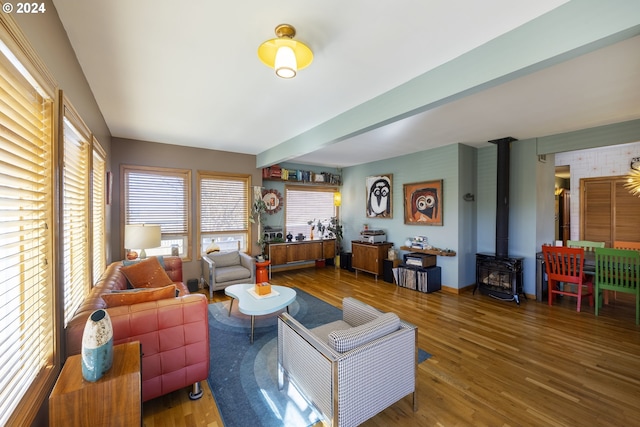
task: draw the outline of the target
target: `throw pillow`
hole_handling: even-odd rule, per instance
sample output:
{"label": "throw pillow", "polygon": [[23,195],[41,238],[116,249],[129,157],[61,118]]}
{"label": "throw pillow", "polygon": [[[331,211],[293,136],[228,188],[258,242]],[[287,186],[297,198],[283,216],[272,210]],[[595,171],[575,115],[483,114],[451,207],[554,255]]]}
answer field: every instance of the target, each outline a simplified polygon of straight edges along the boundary
{"label": "throw pillow", "polygon": [[176,293],[176,286],[172,284],[164,287],[147,289],[143,288],[126,291],[113,292],[109,293],[105,293],[101,295],[108,307],[113,307],[125,305],[130,305],[145,302],[171,298],[175,297]]}
{"label": "throw pillow", "polygon": [[123,266],[120,270],[127,278],[134,288],[152,288],[165,286],[174,283],[162,267],[157,258],[153,257],[141,261],[138,263],[128,266]]}
{"label": "throw pillow", "polygon": [[[123,266],[128,266],[136,264],[144,260],[137,258],[137,259],[131,260],[122,260]],[[154,257],[157,258],[162,267],[165,268],[164,257],[162,256],[158,256]]]}
{"label": "throw pillow", "polygon": [[344,330],[339,330],[331,332],[328,337],[328,344],[336,351],[343,353],[386,335],[399,329],[400,325],[400,320],[396,314],[389,312],[381,315],[377,318],[371,321],[359,326]]}

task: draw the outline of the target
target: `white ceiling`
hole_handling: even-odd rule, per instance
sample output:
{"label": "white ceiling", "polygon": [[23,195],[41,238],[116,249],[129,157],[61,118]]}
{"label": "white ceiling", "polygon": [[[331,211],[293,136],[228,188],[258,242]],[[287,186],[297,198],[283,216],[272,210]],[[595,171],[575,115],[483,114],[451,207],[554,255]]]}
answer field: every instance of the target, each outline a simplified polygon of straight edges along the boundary
{"label": "white ceiling", "polygon": [[[91,1],[53,0],[112,136],[259,155],[285,146],[287,141],[301,139],[289,154],[278,154],[280,160],[340,167],[369,162],[459,142],[479,146],[499,137],[532,138],[640,118],[640,36],[634,36],[561,63],[515,77],[464,97],[450,97],[399,120],[384,117],[367,132],[350,129],[317,145],[306,145],[304,136],[337,117],[475,49],[566,3],[562,0],[458,0],[399,0],[388,2],[326,0],[322,2],[245,0],[241,2],[142,0],[97,0]],[[273,30],[280,22],[295,25],[298,38],[314,51],[314,62],[291,80],[281,80],[257,59],[258,44],[274,36]]]}

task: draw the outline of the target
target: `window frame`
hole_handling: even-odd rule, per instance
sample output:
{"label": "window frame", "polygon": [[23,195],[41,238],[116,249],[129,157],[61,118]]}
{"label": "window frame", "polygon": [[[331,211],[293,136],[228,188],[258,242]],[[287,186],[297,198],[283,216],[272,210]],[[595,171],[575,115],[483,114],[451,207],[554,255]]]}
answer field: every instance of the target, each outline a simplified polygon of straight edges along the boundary
{"label": "window frame", "polygon": [[[129,200],[127,175],[130,173],[157,175],[169,177],[178,177],[184,181],[184,213],[186,229],[184,234],[179,235],[183,242],[183,253],[180,255],[184,262],[192,261],[192,247],[191,238],[192,233],[191,200],[191,169],[186,169],[170,168],[150,166],[129,165],[123,164],[120,168],[120,193],[122,196],[120,214],[120,220],[121,256],[124,260],[126,253],[124,246],[124,232],[127,221],[127,211]],[[146,251],[148,255],[170,255],[171,251],[164,248],[155,252],[148,249]],[[171,235],[178,236],[176,233],[171,233],[162,232],[162,241],[173,240],[166,237]],[[145,224],[158,224],[163,225],[157,221],[146,221]]]}
{"label": "window frame", "polygon": [[[60,244],[59,251],[62,261],[62,268],[60,272],[60,281],[64,291],[62,295],[63,301],[64,328],[69,322],[92,288],[92,258],[91,225],[92,221],[91,208],[92,142],[92,134],[65,94],[60,90],[59,141],[59,162],[60,202],[62,216],[60,220]],[[71,161],[67,165],[66,151],[68,147],[76,152],[75,147],[70,146],[65,135],[65,120],[73,127],[79,139],[81,153],[74,153],[81,157],[76,160],[84,161],[84,169],[80,169],[82,165],[72,165],[76,168],[71,171]],[[74,188],[70,185],[78,203],[68,204],[64,202],[67,189],[65,183],[67,171],[74,181],[70,184],[83,185],[83,188]],[[73,212],[75,225],[70,225],[67,219],[67,213]],[[68,237],[65,232],[70,226],[74,229],[74,235]],[[77,221],[80,217],[82,230],[78,230]],[[73,253],[85,255],[73,257]],[[66,248],[68,242],[72,247]],[[85,175],[79,177],[80,172]]]}
{"label": "window frame", "polygon": [[[248,174],[243,174],[225,173],[209,171],[197,171],[196,193],[197,208],[196,206],[197,218],[197,232],[196,255],[197,259],[201,259],[205,249],[202,244],[203,234],[212,235],[245,234],[246,247],[239,249],[246,253],[251,253],[253,248],[252,235],[252,225],[249,218],[252,200],[251,201],[252,193],[252,176]],[[202,214],[203,203],[202,198],[202,181],[206,179],[228,181],[242,181],[245,186],[245,191],[246,203],[245,210],[246,229],[239,229],[236,231],[232,231],[216,233],[203,233]]]}
{"label": "window frame", "polygon": [[[333,209],[333,214],[328,218],[311,217],[306,221],[318,220],[330,220],[330,218],[337,215],[337,208],[333,201],[333,194],[340,189],[336,186],[327,186],[323,185],[321,186],[313,185],[315,186],[307,185],[308,186],[300,185],[285,185],[284,193],[284,221],[285,233],[289,233],[296,234],[288,227],[288,219],[291,207],[291,206],[288,200],[289,195],[289,191],[319,192],[324,193],[331,193],[331,206]],[[309,239],[309,233],[312,225],[307,225],[307,231],[303,233]]]}
{"label": "window frame", "polygon": [[[60,291],[56,284],[58,257],[57,249],[58,235],[56,229],[59,211],[56,196],[56,172],[58,139],[56,118],[59,114],[59,104],[57,84],[26,39],[10,14],[0,14],[0,42],[2,53],[28,82],[31,88],[39,92],[49,108],[46,119],[48,133],[44,139],[46,154],[43,160],[43,183],[47,188],[43,195],[46,200],[46,207],[43,212],[46,229],[44,242],[45,262],[40,263],[39,274],[43,278],[40,284],[41,292],[46,292],[49,298],[41,307],[50,317],[38,316],[42,321],[48,323],[51,342],[46,346],[45,362],[34,367],[37,371],[30,382],[26,383],[21,391],[16,387],[10,387],[9,394],[2,396],[5,402],[9,399],[18,399],[17,403],[13,406],[5,408],[11,411],[7,416],[7,425],[32,425],[41,406],[46,400],[61,369],[61,331],[62,317],[56,309],[59,305]],[[8,301],[4,298],[0,306],[4,309]]]}

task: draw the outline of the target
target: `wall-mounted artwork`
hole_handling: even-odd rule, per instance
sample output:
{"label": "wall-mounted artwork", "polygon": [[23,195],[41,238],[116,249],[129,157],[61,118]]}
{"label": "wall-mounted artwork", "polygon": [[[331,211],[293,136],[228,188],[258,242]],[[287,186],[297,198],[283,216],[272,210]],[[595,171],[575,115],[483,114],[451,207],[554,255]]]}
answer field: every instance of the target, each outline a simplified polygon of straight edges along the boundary
{"label": "wall-mounted artwork", "polygon": [[443,180],[430,181],[418,183],[404,184],[404,223],[412,225],[424,225],[443,226]]}
{"label": "wall-mounted artwork", "polygon": [[372,176],[366,177],[366,214],[367,218],[392,218],[392,174],[386,175]]}

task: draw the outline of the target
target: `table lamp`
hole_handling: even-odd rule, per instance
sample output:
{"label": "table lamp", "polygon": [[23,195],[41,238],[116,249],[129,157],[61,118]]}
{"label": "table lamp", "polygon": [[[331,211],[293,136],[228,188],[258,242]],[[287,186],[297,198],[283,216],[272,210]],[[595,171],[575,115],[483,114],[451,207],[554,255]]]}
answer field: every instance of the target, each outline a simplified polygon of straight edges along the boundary
{"label": "table lamp", "polygon": [[124,243],[125,249],[141,249],[140,258],[145,260],[146,256],[145,249],[154,248],[161,246],[161,229],[160,225],[131,224],[133,225],[125,225],[125,241]]}

